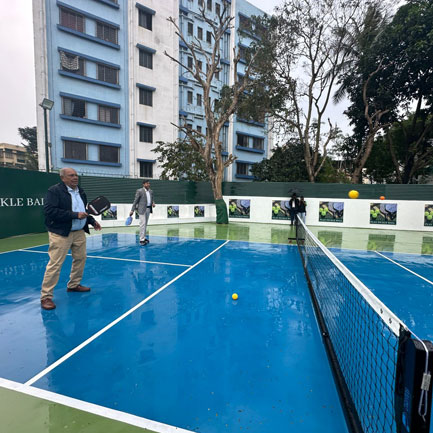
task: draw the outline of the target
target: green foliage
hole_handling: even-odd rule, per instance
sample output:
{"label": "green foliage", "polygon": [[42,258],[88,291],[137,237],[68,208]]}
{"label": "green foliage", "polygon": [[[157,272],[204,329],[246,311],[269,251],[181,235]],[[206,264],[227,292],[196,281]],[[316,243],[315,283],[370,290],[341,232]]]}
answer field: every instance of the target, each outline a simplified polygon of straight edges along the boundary
{"label": "green foliage", "polygon": [[386,137],[381,136],[376,139],[370,156],[365,166],[365,176],[373,183],[396,183],[396,174],[394,165],[390,157],[389,144],[386,139]]}
{"label": "green foliage", "polygon": [[[359,31],[352,35],[352,43],[348,44],[350,59],[340,81],[341,87],[337,93],[337,99],[346,91],[351,103],[346,112],[354,129],[353,135],[344,143],[343,150],[348,158],[354,160],[368,132],[368,125],[364,114],[365,106],[362,96],[362,86],[373,71],[378,70],[368,84],[367,95],[371,114],[380,110],[389,110],[381,119],[383,125],[392,125],[388,137],[376,139],[370,157],[365,166],[368,176],[378,182],[392,182],[411,183],[431,165],[431,140],[433,105],[433,2],[429,0],[411,0],[399,8],[392,20],[387,20],[381,8],[381,3],[372,4]],[[395,152],[396,159],[394,163],[391,159],[391,150]],[[395,173],[391,174],[392,165]]]}
{"label": "green foliage", "polygon": [[209,181],[208,172],[202,155],[196,150],[193,147],[188,139],[179,139],[173,143],[165,142],[157,142],[157,146],[151,150],[159,155],[157,159],[160,165],[163,170],[160,176],[161,179],[166,180],[170,179],[179,180],[204,181]]}
{"label": "green foliage", "polygon": [[37,130],[36,126],[34,127],[30,127],[18,128],[19,134],[24,142],[20,143],[25,147],[26,151],[26,168],[30,170],[38,170],[38,159],[37,136]]}
{"label": "green foliage", "polygon": [[317,178],[317,182],[322,183],[350,183],[350,179],[345,170],[339,167],[340,161],[335,161],[327,157],[323,165],[322,169]]}
{"label": "green foliage", "polygon": [[283,182],[291,182],[308,181],[308,175],[306,169],[303,152],[303,147],[298,143],[289,143],[281,147],[276,147],[273,154],[270,159],[265,159],[260,162],[253,165],[251,169],[252,174],[256,177],[258,181]]}

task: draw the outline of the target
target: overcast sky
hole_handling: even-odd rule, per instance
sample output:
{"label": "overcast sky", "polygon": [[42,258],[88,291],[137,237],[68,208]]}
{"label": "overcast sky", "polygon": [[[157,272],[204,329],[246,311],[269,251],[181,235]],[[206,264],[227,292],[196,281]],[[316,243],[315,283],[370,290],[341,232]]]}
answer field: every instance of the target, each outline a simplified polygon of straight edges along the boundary
{"label": "overcast sky", "polygon": [[[20,138],[17,131],[19,127],[36,126],[35,80],[34,63],[32,0],[21,0],[14,2],[0,0],[0,15],[1,19],[0,32],[0,56],[3,66],[0,70],[0,92],[4,101],[0,106],[0,143],[20,144]],[[248,0],[253,4],[266,12],[271,13],[273,9],[282,0]],[[341,117],[343,107],[332,107],[332,112]],[[341,123],[346,120],[342,119]]]}

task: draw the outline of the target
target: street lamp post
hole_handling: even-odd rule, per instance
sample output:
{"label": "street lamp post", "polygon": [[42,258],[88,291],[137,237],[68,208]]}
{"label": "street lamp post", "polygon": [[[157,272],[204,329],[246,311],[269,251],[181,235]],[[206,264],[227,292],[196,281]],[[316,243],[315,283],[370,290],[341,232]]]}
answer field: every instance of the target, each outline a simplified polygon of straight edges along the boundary
{"label": "street lamp post", "polygon": [[51,110],[54,104],[54,101],[44,98],[41,104],[39,105],[42,107],[44,111],[44,122],[45,140],[46,168],[46,172],[50,172],[49,155],[48,135],[47,114],[47,110]]}

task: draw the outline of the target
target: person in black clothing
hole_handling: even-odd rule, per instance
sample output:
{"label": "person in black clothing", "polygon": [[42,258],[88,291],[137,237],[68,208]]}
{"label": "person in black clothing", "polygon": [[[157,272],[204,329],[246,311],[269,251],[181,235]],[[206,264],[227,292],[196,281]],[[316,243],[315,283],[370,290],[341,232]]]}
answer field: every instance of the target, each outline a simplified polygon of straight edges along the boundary
{"label": "person in black clothing", "polygon": [[298,212],[299,215],[302,221],[305,223],[306,215],[306,207],[307,205],[303,196],[301,196],[299,201]]}
{"label": "person in black clothing", "polygon": [[299,206],[299,200],[297,197],[296,193],[293,193],[290,200],[289,201],[289,209],[291,224],[293,226]]}

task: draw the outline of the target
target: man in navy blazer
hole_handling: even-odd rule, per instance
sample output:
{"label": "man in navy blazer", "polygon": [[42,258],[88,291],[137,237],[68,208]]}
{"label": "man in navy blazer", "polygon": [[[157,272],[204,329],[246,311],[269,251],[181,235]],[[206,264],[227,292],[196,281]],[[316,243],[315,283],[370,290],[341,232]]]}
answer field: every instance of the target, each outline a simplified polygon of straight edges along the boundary
{"label": "man in navy blazer", "polygon": [[100,224],[90,215],[86,213],[87,198],[85,193],[78,185],[78,176],[75,170],[71,168],[61,168],[60,173],[61,182],[49,188],[44,201],[45,224],[48,230],[49,238],[49,248],[48,252],[50,259],[47,265],[41,289],[41,308],[51,310],[57,307],[53,301],[53,291],[58,281],[62,265],[70,248],[72,255],[72,264],[69,282],[67,284],[67,292],[88,292],[91,288],[80,285],[83,274],[86,258],[86,238],[85,233],[89,233],[88,223],[92,225],[97,230],[101,230]]}

